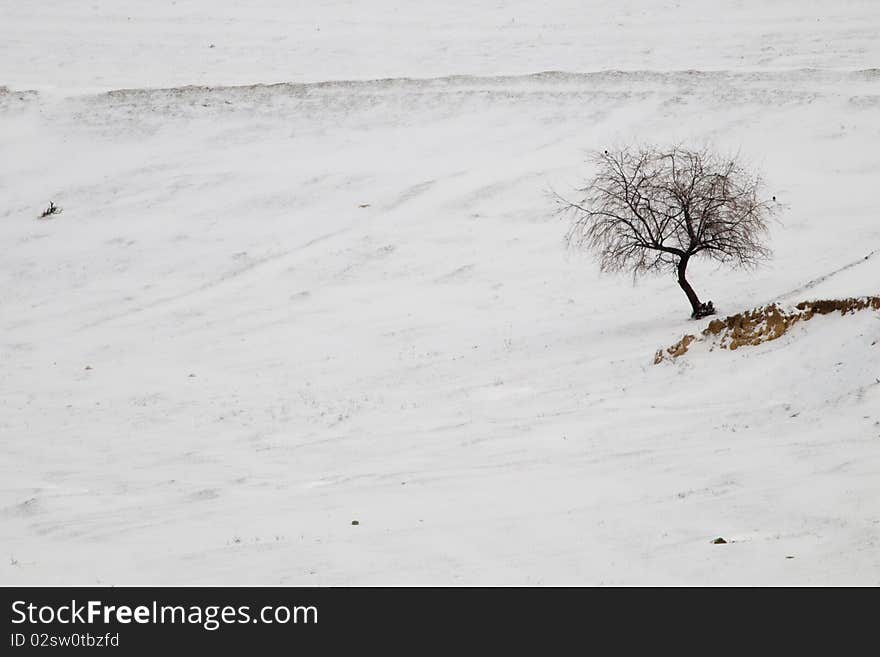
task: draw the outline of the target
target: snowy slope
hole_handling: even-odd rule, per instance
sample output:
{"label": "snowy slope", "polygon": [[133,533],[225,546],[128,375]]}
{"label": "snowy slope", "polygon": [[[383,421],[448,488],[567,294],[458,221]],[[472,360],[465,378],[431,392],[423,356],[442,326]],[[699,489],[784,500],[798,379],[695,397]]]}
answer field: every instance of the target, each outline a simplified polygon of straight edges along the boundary
{"label": "snowy slope", "polygon": [[[524,2],[483,11],[377,3],[315,3],[293,11],[283,3],[179,2],[114,3],[91,14],[77,2],[0,3],[13,35],[0,49],[0,184],[0,322],[0,515],[0,583],[589,584],[880,583],[880,324],[876,313],[817,318],[770,345],[652,365],[653,353],[697,328],[673,280],[599,276],[590,258],[565,250],[549,191],[569,192],[586,175],[585,150],[646,140],[707,143],[744,153],[762,169],[786,210],[772,232],[773,261],[755,273],[694,266],[694,284],[723,314],[774,301],[878,293],[880,228],[874,185],[880,171],[880,84],[874,3],[779,3],[768,18],[752,2],[730,3],[720,20],[693,10],[696,3],[626,3],[623,15],[609,3],[558,3],[558,12],[541,13]],[[52,219],[35,219],[51,199],[64,209]],[[321,23],[320,37],[285,27]],[[672,24],[690,38],[668,42]],[[595,38],[579,39],[588,20]]]}

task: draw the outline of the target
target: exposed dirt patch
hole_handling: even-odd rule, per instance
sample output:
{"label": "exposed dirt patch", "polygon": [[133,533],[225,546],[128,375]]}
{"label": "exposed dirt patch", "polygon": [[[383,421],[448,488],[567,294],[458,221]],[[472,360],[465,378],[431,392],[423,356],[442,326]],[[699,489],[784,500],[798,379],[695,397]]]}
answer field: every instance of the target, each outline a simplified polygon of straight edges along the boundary
{"label": "exposed dirt patch", "polygon": [[777,339],[783,335],[795,324],[801,321],[807,321],[817,315],[824,315],[837,312],[844,315],[867,309],[880,310],[880,296],[869,296],[852,298],[827,300],[803,301],[790,308],[785,308],[775,303],[711,321],[699,336],[685,335],[681,340],[670,347],[658,350],[655,355],[654,363],[658,364],[666,359],[672,361],[685,354],[694,342],[710,342],[712,346],[733,350],[743,346],[753,346]]}

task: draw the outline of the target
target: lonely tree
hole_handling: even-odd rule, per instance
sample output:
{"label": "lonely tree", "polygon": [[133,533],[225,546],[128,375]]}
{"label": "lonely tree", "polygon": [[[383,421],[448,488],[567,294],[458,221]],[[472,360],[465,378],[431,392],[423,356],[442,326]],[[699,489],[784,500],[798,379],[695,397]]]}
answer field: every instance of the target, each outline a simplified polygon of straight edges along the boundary
{"label": "lonely tree", "polygon": [[761,242],[767,230],[767,221],[776,208],[775,197],[768,200],[761,196],[763,186],[760,176],[747,170],[736,158],[725,158],[706,150],[693,151],[675,147],[666,150],[644,147],[637,150],[606,151],[595,154],[596,173],[579,192],[583,197],[576,203],[559,198],[564,210],[572,214],[573,222],[567,238],[569,243],[588,248],[598,256],[601,271],[630,271],[635,275],[652,272],[673,272],[691,305],[693,318],[700,318],[714,313],[712,302],[702,303],[686,277],[688,264],[694,257],[703,257],[738,267],[752,267],[771,253]]}

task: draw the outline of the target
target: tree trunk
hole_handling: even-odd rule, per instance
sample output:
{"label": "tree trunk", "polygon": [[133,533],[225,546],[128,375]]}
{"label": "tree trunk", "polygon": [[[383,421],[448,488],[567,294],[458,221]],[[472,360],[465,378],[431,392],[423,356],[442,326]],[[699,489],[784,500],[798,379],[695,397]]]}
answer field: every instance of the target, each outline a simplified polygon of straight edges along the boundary
{"label": "tree trunk", "polygon": [[696,293],[686,279],[686,270],[689,259],[686,255],[680,259],[677,267],[678,275],[678,283],[686,295],[692,307],[692,317],[697,318],[701,313],[701,309],[702,305]]}

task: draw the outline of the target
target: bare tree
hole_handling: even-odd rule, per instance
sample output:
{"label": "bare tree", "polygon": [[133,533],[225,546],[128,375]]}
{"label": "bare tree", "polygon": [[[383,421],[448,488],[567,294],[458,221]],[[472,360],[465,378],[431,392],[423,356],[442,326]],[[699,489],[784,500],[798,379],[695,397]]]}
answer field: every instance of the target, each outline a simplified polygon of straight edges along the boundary
{"label": "bare tree", "polygon": [[563,211],[571,214],[573,221],[567,237],[569,244],[586,247],[597,254],[602,271],[632,271],[634,275],[651,272],[673,271],[692,308],[692,317],[698,318],[715,313],[712,302],[702,303],[685,276],[689,262],[697,256],[740,267],[752,267],[771,254],[761,241],[767,230],[767,220],[777,208],[775,196],[768,200],[762,197],[763,183],[759,175],[751,172],[736,158],[725,158],[704,149],[695,151],[674,147],[664,150],[654,147],[595,153],[596,173],[584,188],[577,190],[583,197],[576,203],[557,196]]}

